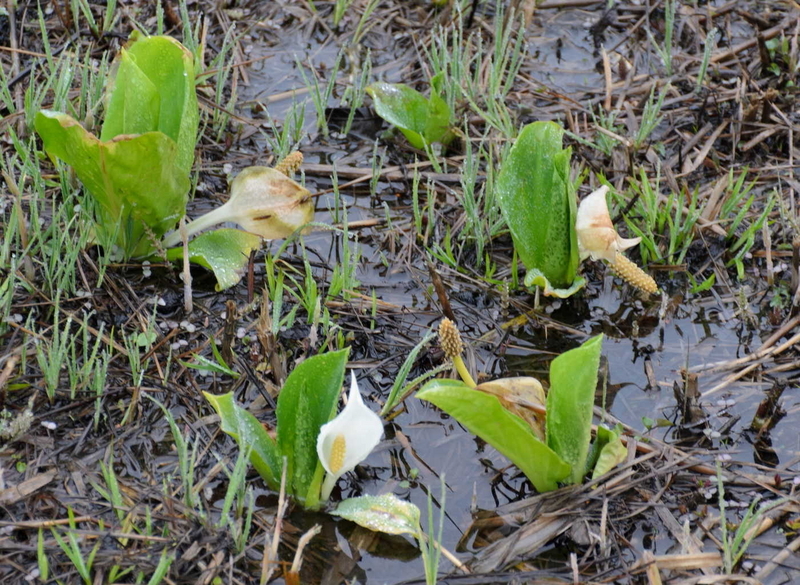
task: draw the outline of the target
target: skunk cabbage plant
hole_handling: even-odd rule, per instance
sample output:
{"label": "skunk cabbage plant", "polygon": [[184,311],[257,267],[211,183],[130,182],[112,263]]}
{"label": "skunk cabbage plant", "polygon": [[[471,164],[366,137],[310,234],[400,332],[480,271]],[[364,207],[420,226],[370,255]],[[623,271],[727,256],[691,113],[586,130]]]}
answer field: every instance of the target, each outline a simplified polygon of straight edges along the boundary
{"label": "skunk cabbage plant", "polygon": [[309,357],[292,371],[280,392],[277,404],[277,428],[275,437],[271,436],[251,413],[235,402],[232,393],[222,395],[204,394],[220,416],[222,430],[236,439],[241,446],[251,446],[251,461],[270,488],[277,490],[280,486],[283,461],[286,461],[286,492],[308,508],[314,508],[327,499],[337,479],[367,457],[383,435],[381,419],[364,405],[354,378],[351,383],[348,403],[339,415],[335,417],[349,349]]}
{"label": "skunk cabbage plant", "polygon": [[414,148],[423,149],[435,142],[447,144],[453,139],[454,135],[451,130],[453,114],[447,103],[440,95],[441,76],[436,76],[431,81],[431,91],[429,99],[405,84],[394,84],[383,82],[376,82],[365,89],[373,99],[375,108],[379,116],[399,129]]}
{"label": "skunk cabbage plant", "polygon": [[[435,379],[426,383],[415,396],[437,406],[507,457],[524,473],[539,492],[556,490],[560,483],[580,483],[589,471],[596,477],[610,470],[626,455],[620,439],[620,431],[599,427],[594,444],[591,439],[593,409],[602,341],[601,335],[589,340],[579,347],[568,351],[553,360],[550,371],[550,388],[543,406],[541,385],[534,378],[507,378],[472,386],[464,380]],[[532,407],[545,416],[525,416],[521,411]]]}
{"label": "skunk cabbage plant", "polygon": [[107,88],[107,109],[99,138],[85,130],[78,122],[65,113],[44,110],[37,113],[34,124],[47,152],[69,164],[97,204],[98,209],[95,224],[96,240],[104,246],[117,245],[124,258],[148,256],[153,250],[155,242],[176,225],[185,212],[199,118],[195,86],[195,69],[193,55],[176,40],[165,36],[145,37],[134,31],[128,44],[120,52],[113,67],[116,71]]}
{"label": "skunk cabbage plant", "polygon": [[[46,152],[70,165],[95,203],[94,241],[104,247],[113,250],[123,259],[163,256],[172,261],[183,258],[183,247],[165,250],[182,242],[177,223],[185,216],[199,120],[199,112],[195,88],[196,63],[193,54],[177,41],[167,36],[147,37],[135,31],[117,57],[106,90],[106,109],[100,137],[93,135],[66,113],[44,110],[37,112],[34,123]],[[251,251],[259,246],[262,238],[286,237],[312,219],[314,203],[307,190],[274,169],[252,167],[241,172],[233,182],[231,201],[197,221],[188,236],[223,222],[236,222],[247,231],[226,228],[204,233],[188,243],[189,260],[214,270],[220,289],[237,283]]]}
{"label": "skunk cabbage plant", "polygon": [[574,186],[570,178],[571,149],[562,147],[563,130],[554,122],[535,122],[523,128],[502,165],[497,181],[496,189],[499,203],[513,240],[515,249],[528,271],[524,281],[527,286],[541,286],[546,295],[565,297],[575,293],[586,283],[577,273],[579,262],[579,251],[575,225],[577,204]]}

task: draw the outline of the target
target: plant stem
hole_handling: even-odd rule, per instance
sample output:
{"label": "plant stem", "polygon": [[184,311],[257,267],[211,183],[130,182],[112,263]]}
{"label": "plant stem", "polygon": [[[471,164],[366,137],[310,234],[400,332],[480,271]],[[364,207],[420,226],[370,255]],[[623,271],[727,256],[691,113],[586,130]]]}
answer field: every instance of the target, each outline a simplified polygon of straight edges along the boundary
{"label": "plant stem", "polygon": [[[186,225],[186,229],[187,239],[201,231],[218,224],[231,220],[229,212],[228,203],[226,203],[221,206],[197,218]],[[176,230],[165,236],[162,242],[163,247],[167,248],[175,246],[181,242],[181,234],[180,230]]]}
{"label": "plant stem", "polygon": [[326,472],[325,478],[322,485],[321,490],[320,497],[320,501],[325,502],[329,499],[331,492],[337,481],[338,477]]}
{"label": "plant stem", "polygon": [[477,385],[475,381],[472,377],[460,355],[453,356],[453,362],[463,382],[472,388],[475,388]]}

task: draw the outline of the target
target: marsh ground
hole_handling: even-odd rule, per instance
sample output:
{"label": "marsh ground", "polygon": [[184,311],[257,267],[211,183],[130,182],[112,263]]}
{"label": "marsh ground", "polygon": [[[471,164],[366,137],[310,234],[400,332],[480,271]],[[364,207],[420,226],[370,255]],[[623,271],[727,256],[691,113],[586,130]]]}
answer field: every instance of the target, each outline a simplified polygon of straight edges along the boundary
{"label": "marsh ground", "polygon": [[[338,24],[334,2],[307,2],[151,3],[49,2],[17,2],[0,20],[3,170],[0,270],[0,406],[11,425],[0,453],[0,578],[3,583],[37,582],[44,557],[52,580],[80,583],[79,562],[69,558],[56,535],[80,552],[92,582],[148,582],[164,558],[165,583],[256,583],[266,571],[282,583],[301,535],[317,523],[323,530],[304,551],[301,583],[423,583],[423,565],[413,541],[370,533],[330,516],[290,507],[280,522],[279,565],[261,567],[276,522],[277,498],[252,471],[224,525],[220,516],[237,451],[200,391],[231,392],[269,426],[280,382],[298,361],[323,350],[351,346],[351,363],[374,409],[380,407],[409,351],[451,310],[468,342],[470,366],[484,378],[520,373],[546,379],[550,359],[599,332],[605,333],[603,381],[596,403],[627,428],[632,444],[627,462],[594,485],[537,496],[526,479],[498,453],[412,394],[387,425],[384,440],[362,466],[340,483],[333,498],[392,491],[422,506],[446,484],[444,545],[464,566],[442,560],[440,583],[798,583],[800,406],[797,363],[799,270],[797,147],[800,10],[794,1],[701,2],[546,0],[520,24],[505,4],[481,1],[435,9],[427,2],[346,2]],[[160,23],[174,37],[203,39],[206,76],[199,89],[205,124],[195,163],[197,187],[187,213],[193,217],[226,197],[227,176],[250,164],[271,164],[295,148],[304,153],[303,180],[318,199],[316,220],[340,229],[317,231],[285,247],[273,241],[254,257],[251,273],[232,289],[217,293],[211,275],[194,272],[192,313],[185,313],[178,271],[167,265],[119,265],[86,243],[88,224],[78,183],[48,162],[29,123],[37,108],[68,105],[90,127],[102,118],[102,70],[133,29],[155,32]],[[646,230],[652,245],[632,251],[661,286],[662,294],[644,298],[598,264],[583,264],[588,287],[568,300],[539,299],[525,289],[492,191],[496,172],[519,126],[535,120],[556,120],[570,132],[575,173],[586,172],[582,196],[602,177],[614,186],[616,225]],[[444,96],[456,113],[459,140],[433,156],[414,150],[375,115],[363,87],[377,79],[411,84],[424,93],[437,72],[445,72]],[[752,541],[738,564],[724,560],[738,526],[752,502],[772,504],[752,525]],[[211,358],[211,337],[231,351],[238,380],[188,368],[198,354]],[[166,405],[187,444],[193,475],[181,466],[181,451],[161,410],[147,395]],[[443,362],[435,342],[419,353],[410,379]],[[721,511],[717,474],[725,474],[725,507]]]}

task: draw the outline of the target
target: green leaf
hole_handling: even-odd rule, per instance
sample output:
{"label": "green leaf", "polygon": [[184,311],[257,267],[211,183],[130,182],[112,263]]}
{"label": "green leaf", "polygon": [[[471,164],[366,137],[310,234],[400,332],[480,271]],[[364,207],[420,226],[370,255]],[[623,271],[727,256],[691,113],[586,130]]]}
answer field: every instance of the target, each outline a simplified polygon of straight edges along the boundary
{"label": "green leaf", "polygon": [[542,277],[547,284],[545,292],[561,289],[570,294],[577,275],[578,258],[577,237],[575,231],[575,218],[577,207],[575,190],[569,178],[571,150],[562,148],[563,129],[553,122],[535,122],[524,127],[503,164],[497,180],[497,193],[500,206],[511,233],[515,248],[527,269],[538,275],[525,280],[533,283]]}
{"label": "green leaf", "polygon": [[593,452],[597,446],[599,453],[592,474],[592,481],[608,472],[626,459],[627,455],[627,449],[620,439],[621,429],[610,430],[598,425],[597,433],[597,437],[593,446]]}
{"label": "green leaf", "polygon": [[101,131],[100,140],[107,141],[122,134],[139,134],[158,130],[158,125],[160,106],[160,97],[158,88],[137,65],[129,53],[123,47],[117,59],[115,79],[110,82],[113,87],[109,100],[108,107]]}
{"label": "green leaf", "polygon": [[203,371],[221,374],[228,375],[237,380],[241,375],[232,370],[228,367],[218,362],[213,361],[199,354],[195,354],[196,363],[187,362],[179,360],[182,365],[186,367]]}
{"label": "green leaf", "polygon": [[347,349],[314,356],[301,363],[291,372],[279,394],[277,406],[277,441],[279,450],[288,461],[287,490],[310,507],[314,506],[319,495],[318,481],[322,476],[316,449],[316,444],[320,428],[335,416],[349,352]]}
{"label": "green leaf", "polygon": [[[217,290],[224,290],[238,283],[248,262],[250,251],[260,248],[261,238],[255,234],[232,228],[222,228],[213,231],[202,233],[188,243],[189,261],[212,270],[217,278]],[[183,259],[183,247],[167,249],[167,259],[171,261]]]}
{"label": "green leaf", "polygon": [[237,440],[240,450],[245,445],[252,447],[250,458],[253,465],[272,490],[280,489],[280,481],[282,470],[281,458],[275,440],[270,437],[257,419],[234,401],[233,393],[222,395],[215,395],[204,392],[206,398],[220,416],[222,430]]}
{"label": "green leaf", "polygon": [[568,204],[567,215],[568,213],[568,230],[570,237],[570,253],[567,273],[577,280],[578,279],[577,272],[580,262],[577,231],[575,227],[577,216],[577,200],[576,191],[581,181],[580,177],[577,181],[577,185],[573,183],[570,176],[571,172],[571,147],[563,150],[556,156],[555,165],[555,170],[559,178],[560,182],[564,187]]}
{"label": "green leaf", "polygon": [[375,109],[379,116],[391,124],[397,126],[415,148],[422,149],[428,144],[435,142],[447,143],[453,138],[450,130],[452,114],[447,104],[438,94],[432,79],[432,92],[430,101],[412,88],[404,84],[393,84],[382,82],[371,84],[366,90],[374,100]]}
{"label": "green leaf", "polygon": [[711,272],[711,275],[702,282],[698,284],[693,276],[689,273],[688,275],[692,284],[690,291],[693,294],[697,294],[701,292],[711,289],[715,283],[716,274]]}
{"label": "green leaf", "polygon": [[402,500],[392,493],[377,496],[368,495],[347,499],[338,504],[337,508],[331,513],[353,522],[372,531],[393,535],[408,534],[419,537],[421,533],[419,507],[407,501]]}
{"label": "green leaf", "polygon": [[591,429],[594,400],[603,335],[599,335],[592,338],[579,347],[565,352],[553,360],[550,371],[550,388],[547,398],[547,421],[546,425],[547,443],[558,455],[571,465],[570,483],[581,484],[584,475],[591,434]]}
{"label": "green leaf", "polygon": [[114,235],[127,257],[144,255],[153,249],[146,226],[157,239],[172,228],[184,213],[190,184],[188,175],[176,165],[177,144],[162,132],[152,132],[136,135],[124,135],[104,143],[66,114],[50,111],[39,111],[35,118],[35,127],[42,139],[47,152],[63,160],[72,167],[85,187],[98,203],[101,210],[96,220],[99,242],[107,246]]}
{"label": "green leaf", "polygon": [[[199,119],[199,113],[195,88],[194,60],[192,54],[176,40],[167,36],[146,37],[134,31],[127,46],[121,50],[117,60],[117,73],[108,90],[110,95],[109,104],[100,139],[107,141],[121,134],[134,134],[157,130],[165,134],[178,144],[178,154],[177,165],[187,174],[191,171]],[[150,120],[151,126],[144,126],[145,120]]]}
{"label": "green leaf", "polygon": [[455,136],[451,131],[453,115],[447,103],[440,95],[444,84],[444,74],[441,73],[431,78],[431,86],[429,102],[429,116],[425,131],[423,135],[428,142],[440,142],[447,145]]}
{"label": "green leaf", "polygon": [[494,447],[513,462],[528,478],[540,493],[557,489],[558,483],[570,474],[570,466],[550,448],[535,437],[525,421],[505,409],[496,396],[472,389],[459,380],[445,380],[437,379],[426,383],[416,395],[420,399],[428,401],[446,412],[469,430]]}

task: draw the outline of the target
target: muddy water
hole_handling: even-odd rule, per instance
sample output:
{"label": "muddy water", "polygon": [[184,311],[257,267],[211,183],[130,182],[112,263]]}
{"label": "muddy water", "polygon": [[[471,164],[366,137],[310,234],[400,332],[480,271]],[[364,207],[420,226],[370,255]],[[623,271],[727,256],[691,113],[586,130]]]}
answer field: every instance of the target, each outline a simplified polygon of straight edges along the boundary
{"label": "muddy water", "polygon": [[[493,376],[525,374],[545,378],[551,358],[598,332],[606,335],[602,353],[607,361],[606,393],[597,397],[613,416],[641,432],[690,449],[693,444],[729,454],[734,461],[763,461],[753,449],[749,423],[770,382],[735,382],[701,399],[708,422],[688,439],[672,426],[657,426],[648,432],[643,419],[679,421],[673,386],[685,383],[681,371],[736,358],[754,350],[766,336],[748,331],[736,316],[737,306],[716,296],[691,298],[681,286],[664,299],[643,300],[600,270],[588,289],[575,298],[558,302],[543,301],[543,318],[512,332],[506,340],[480,344],[476,340],[516,313],[504,313],[498,295],[458,285],[450,301],[473,345],[479,369]],[[429,489],[439,506],[440,477],[447,483],[443,544],[453,551],[478,510],[490,510],[531,493],[531,487],[502,456],[446,416],[412,397],[406,401],[406,411],[387,425],[387,437],[365,463],[368,473],[344,485],[341,497],[392,491],[426,509]],[[429,277],[417,258],[409,265],[391,260],[388,268],[379,262],[383,227],[360,230],[361,261],[357,275],[365,295],[374,289],[378,299],[404,308],[381,316],[370,342],[360,343],[352,358],[364,366],[359,373],[364,392],[383,399],[406,352],[439,318],[438,304],[431,298]],[[335,569],[361,583],[392,583],[422,577],[422,563],[414,548],[402,539],[362,534],[351,525],[324,516],[295,513],[291,520],[305,529],[320,521],[326,527],[309,562],[320,575]],[[338,47],[290,36],[263,65],[250,71],[251,85],[242,91],[242,100],[266,102],[270,115],[279,121],[291,104],[291,99],[269,99],[294,88],[304,92],[305,84],[295,67],[296,58],[329,70],[336,61]],[[561,92],[599,82],[583,21],[572,15],[567,23],[558,21],[586,43],[561,43],[558,51],[545,50],[554,40],[544,31],[538,41],[542,48],[532,67],[542,70],[541,82],[552,82]],[[314,109],[308,94],[298,93],[294,99],[306,100],[306,127],[313,139],[300,145],[309,161],[336,161],[362,148],[366,155],[347,164],[369,167],[372,145],[347,138],[325,140],[314,131]],[[788,413],[772,432],[772,464],[786,464],[800,456],[797,431],[800,414],[795,390],[786,404]],[[306,238],[309,256],[329,265],[316,271],[322,283],[337,260],[338,236],[322,231]],[[383,183],[378,185],[377,199],[396,202],[389,207],[394,221],[400,225],[411,220],[408,185]],[[341,195],[351,221],[384,217],[383,208],[368,196],[345,190]],[[662,554],[675,542],[645,522],[629,538]],[[713,389],[729,372],[699,376],[700,393]],[[330,188],[328,178],[306,177],[310,190]],[[334,208],[333,196],[322,196],[317,208]],[[322,211],[315,219],[331,223],[331,215]],[[515,299],[533,303],[529,296],[517,292]],[[355,566],[346,561],[348,556],[357,557]],[[335,95],[328,106],[339,106]]]}

